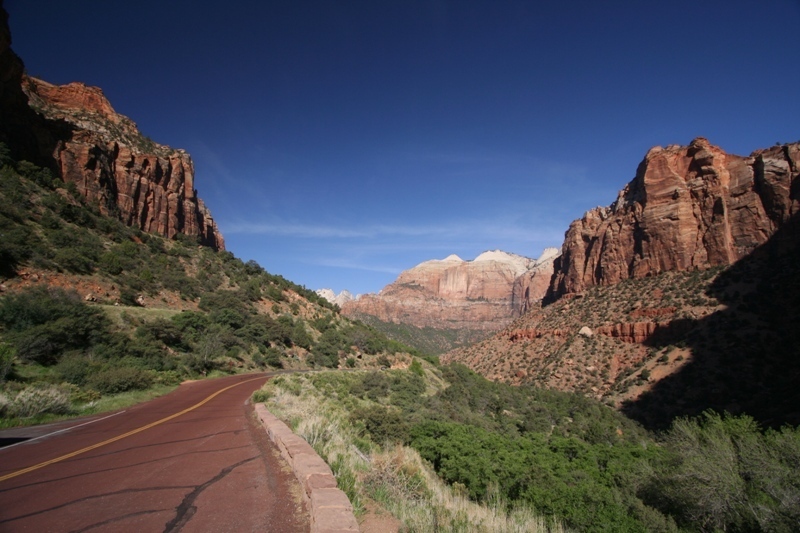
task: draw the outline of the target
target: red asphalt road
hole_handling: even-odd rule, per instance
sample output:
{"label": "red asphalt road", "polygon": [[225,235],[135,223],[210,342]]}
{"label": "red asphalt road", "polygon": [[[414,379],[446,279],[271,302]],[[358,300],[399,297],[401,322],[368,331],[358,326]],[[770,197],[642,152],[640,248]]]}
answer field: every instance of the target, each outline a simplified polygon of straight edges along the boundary
{"label": "red asphalt road", "polygon": [[[282,532],[308,531],[308,515],[299,499],[301,489],[261,427],[252,419],[248,397],[266,381],[266,374],[252,374],[182,384],[175,392],[122,412],[61,433],[11,447],[0,448],[0,531],[62,532],[103,531],[123,532],[268,531]],[[216,392],[236,384],[196,408],[167,421],[77,455],[3,480],[2,477],[123,435],[195,406]]]}

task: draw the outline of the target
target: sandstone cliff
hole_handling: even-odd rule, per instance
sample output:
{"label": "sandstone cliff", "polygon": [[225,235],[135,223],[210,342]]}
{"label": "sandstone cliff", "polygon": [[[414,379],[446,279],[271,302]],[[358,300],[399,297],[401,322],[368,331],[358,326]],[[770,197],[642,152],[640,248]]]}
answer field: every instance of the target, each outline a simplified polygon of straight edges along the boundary
{"label": "sandstone cliff", "polygon": [[131,120],[116,113],[100,89],[79,83],[57,86],[24,75],[23,63],[10,49],[11,39],[5,11],[0,9],[0,140],[8,144],[18,159],[26,159],[55,170],[64,181],[74,183],[88,201],[97,205],[103,214],[117,217],[126,224],[171,238],[180,233],[197,237],[200,243],[218,249],[224,249],[224,241],[212,217],[194,189],[194,171],[191,159],[184,151],[157,144],[143,136]]}
{"label": "sandstone cliff", "polygon": [[611,207],[593,209],[569,227],[549,290],[552,304],[534,307],[503,330],[472,346],[451,351],[440,358],[444,363],[461,362],[489,378],[517,384],[528,383],[586,394],[619,406],[641,421],[663,429],[676,416],[695,415],[708,408],[734,413],[747,412],[770,426],[800,420],[797,399],[798,360],[797,355],[798,270],[800,250],[800,178],[800,142],[754,152],[748,157],[729,155],[700,138],[687,147],[652,148],[633,179]]}
{"label": "sandstone cliff", "polygon": [[620,193],[617,199],[610,207],[593,209],[571,224],[562,247],[562,256],[557,262],[549,296],[552,300],[562,295],[581,292],[594,285],[610,285],[628,278],[639,278],[673,270],[686,270],[732,264],[766,241],[799,208],[796,181],[800,159],[800,144],[789,144],[755,152],[748,157],[729,155],[703,138],[697,138],[688,146],[656,147],[650,150],[640,165],[635,177]]}
{"label": "sandstone cliff", "polygon": [[[443,260],[427,261],[400,274],[396,281],[386,287],[378,294],[368,294],[345,304],[341,312],[348,316],[371,315],[385,322],[409,324],[420,328],[457,329],[492,331],[502,328],[513,319],[514,303],[512,296],[516,279],[539,266],[544,273],[548,262],[552,263],[552,252],[548,252],[541,262],[524,257],[500,251],[490,251],[482,254],[472,261],[465,261],[454,254]],[[527,299],[532,302],[537,295],[535,287],[527,285]]]}

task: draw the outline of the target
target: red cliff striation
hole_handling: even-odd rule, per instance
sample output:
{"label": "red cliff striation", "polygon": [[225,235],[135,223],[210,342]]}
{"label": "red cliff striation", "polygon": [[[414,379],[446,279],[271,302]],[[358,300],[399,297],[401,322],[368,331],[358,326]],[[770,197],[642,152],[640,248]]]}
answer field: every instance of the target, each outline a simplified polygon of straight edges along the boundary
{"label": "red cliff striation", "polygon": [[116,113],[100,89],[79,83],[57,86],[24,75],[24,65],[11,48],[11,36],[7,22],[8,15],[0,4],[0,141],[9,145],[15,157],[29,160],[57,171],[63,181],[74,183],[87,200],[97,205],[103,214],[115,216],[128,225],[171,238],[180,233],[197,237],[200,243],[218,249],[224,249],[224,241],[211,215],[194,190],[194,172],[191,159],[184,151],[157,144],[142,135],[130,119]]}
{"label": "red cliff striation", "polygon": [[[342,312],[347,316],[372,315],[385,322],[403,323],[419,327],[430,327],[438,329],[464,329],[480,331],[497,331],[513,320],[515,305],[513,296],[516,279],[527,272],[532,278],[534,270],[549,279],[548,263],[552,269],[552,253],[546,252],[539,261],[500,251],[491,251],[482,254],[472,261],[465,261],[454,255],[442,260],[427,261],[400,274],[396,281],[386,287],[378,294],[368,294],[343,305]],[[528,301],[541,300],[547,285],[539,289],[528,289],[524,294]]]}
{"label": "red cliff striation", "polygon": [[99,206],[104,214],[116,216],[128,225],[171,238],[180,233],[197,237],[201,243],[216,249],[224,249],[224,241],[209,211],[195,193],[193,164],[188,154],[156,143],[143,136],[131,120],[116,113],[100,89],[79,83],[56,86],[34,78],[24,77],[23,86],[31,106],[50,120],[65,122],[72,126],[70,136],[57,142],[52,153],[63,180],[74,183],[85,198]]}
{"label": "red cliff striation", "polygon": [[636,176],[620,193],[617,199],[610,207],[593,209],[572,223],[565,237],[561,258],[557,260],[549,294],[550,299],[584,290],[594,285],[611,285],[628,278],[640,278],[662,272],[732,264],[763,243],[800,208],[796,191],[800,153],[800,143],[790,144],[757,151],[747,157],[728,154],[703,138],[697,138],[688,146],[655,147],[649,151],[638,169]]}

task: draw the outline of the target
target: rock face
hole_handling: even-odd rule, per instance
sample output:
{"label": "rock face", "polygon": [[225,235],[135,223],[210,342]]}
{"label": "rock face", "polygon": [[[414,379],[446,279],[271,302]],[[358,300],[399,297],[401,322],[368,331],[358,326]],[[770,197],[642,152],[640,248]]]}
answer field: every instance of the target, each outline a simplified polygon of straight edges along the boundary
{"label": "rock face", "polygon": [[[482,254],[472,261],[465,261],[455,255],[439,260],[427,261],[400,274],[396,281],[386,287],[378,294],[368,294],[344,305],[342,311],[346,316],[372,315],[385,322],[403,323],[421,327],[430,327],[440,329],[464,329],[490,331],[501,329],[512,320],[514,311],[513,296],[515,282],[520,276],[530,273],[539,266],[544,273],[548,261],[552,262],[552,252],[547,252],[541,263],[532,259],[500,251],[490,251]],[[531,302],[536,298],[535,290],[528,290],[527,295]]]}
{"label": "rock face", "polygon": [[553,299],[566,294],[579,293],[592,286],[613,284],[628,278],[640,278],[662,272],[731,264],[749,253],[765,241],[800,208],[796,181],[800,159],[800,144],[796,143],[757,151],[747,157],[728,154],[703,138],[697,138],[688,146],[655,147],[649,151],[639,167],[635,177],[620,193],[617,199],[610,207],[593,209],[571,224],[562,247],[562,256],[557,260],[548,298]]}
{"label": "rock face", "polygon": [[208,210],[195,193],[193,162],[184,151],[157,144],[143,136],[131,120],[116,113],[100,89],[79,83],[57,86],[23,75],[23,64],[10,48],[11,39],[5,11],[0,9],[0,140],[8,144],[18,159],[26,159],[55,170],[64,181],[74,183],[88,201],[95,204],[104,215],[115,216],[128,225],[171,238],[180,233],[197,237],[200,243],[218,249],[224,249],[224,240]]}
{"label": "rock face", "polygon": [[512,306],[514,316],[521,316],[539,304],[548,291],[554,271],[554,263],[560,254],[560,250],[556,248],[547,248],[536,262],[535,266],[518,277],[515,281],[512,288]]}
{"label": "rock face", "polygon": [[324,298],[328,301],[341,307],[345,304],[358,298],[358,297],[353,295],[349,290],[342,290],[338,295],[331,289],[325,288],[315,291],[318,295]]}

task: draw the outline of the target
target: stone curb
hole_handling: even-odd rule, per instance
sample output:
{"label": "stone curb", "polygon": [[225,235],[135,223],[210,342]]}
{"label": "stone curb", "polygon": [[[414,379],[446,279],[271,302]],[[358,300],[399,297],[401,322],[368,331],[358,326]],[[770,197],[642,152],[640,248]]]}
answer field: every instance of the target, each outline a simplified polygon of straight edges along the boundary
{"label": "stone curb", "polygon": [[256,415],[264,427],[269,437],[278,447],[282,455],[292,468],[293,472],[303,488],[303,492],[310,511],[312,533],[350,533],[359,531],[358,523],[354,515],[352,506],[345,493],[337,488],[336,480],[330,468],[304,439],[294,434],[287,425],[268,411],[263,403],[257,403],[254,407]]}

